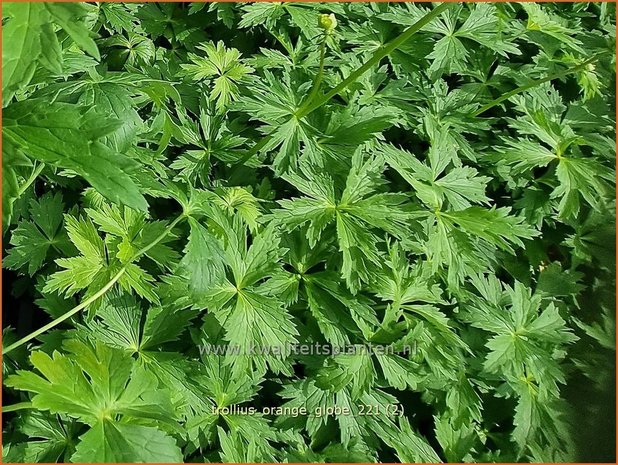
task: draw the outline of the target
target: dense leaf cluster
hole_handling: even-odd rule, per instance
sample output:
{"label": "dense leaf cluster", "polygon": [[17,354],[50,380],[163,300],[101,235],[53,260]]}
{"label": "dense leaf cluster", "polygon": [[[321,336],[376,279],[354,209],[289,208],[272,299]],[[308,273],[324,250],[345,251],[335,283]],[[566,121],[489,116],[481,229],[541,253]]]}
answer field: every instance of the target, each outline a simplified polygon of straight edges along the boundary
{"label": "dense leaf cluster", "polygon": [[[4,390],[4,462],[313,462],[566,461],[595,459],[579,451],[576,425],[594,425],[601,416],[598,402],[614,373],[615,112],[615,11],[613,3],[468,3],[464,4],[312,3],[3,3],[2,69],[3,265],[5,269]],[[335,354],[287,352],[298,344],[357,349]],[[370,344],[393,349],[387,352],[360,350]]]}

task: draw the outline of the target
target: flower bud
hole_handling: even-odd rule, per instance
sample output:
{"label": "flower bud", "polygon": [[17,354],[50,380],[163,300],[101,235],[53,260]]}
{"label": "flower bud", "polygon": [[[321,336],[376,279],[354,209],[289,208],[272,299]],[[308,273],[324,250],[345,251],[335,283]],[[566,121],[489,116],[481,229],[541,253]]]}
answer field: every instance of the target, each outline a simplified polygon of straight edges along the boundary
{"label": "flower bud", "polygon": [[337,26],[337,21],[334,14],[320,14],[318,20],[318,26],[323,29],[328,33],[332,32]]}

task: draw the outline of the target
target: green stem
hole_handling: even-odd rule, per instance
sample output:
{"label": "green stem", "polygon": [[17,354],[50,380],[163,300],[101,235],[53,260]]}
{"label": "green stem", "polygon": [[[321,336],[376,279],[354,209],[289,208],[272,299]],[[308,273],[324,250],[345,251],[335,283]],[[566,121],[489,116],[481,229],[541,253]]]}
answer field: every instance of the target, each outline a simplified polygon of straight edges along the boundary
{"label": "green stem", "polygon": [[73,308],[66,313],[47,324],[24,337],[14,343],[3,349],[3,355],[5,355],[24,344],[56,326],[88,306],[102,296],[113,287],[113,286],[121,277],[126,272],[126,267],[122,267],[118,273],[102,288],[96,293],[89,298]]}
{"label": "green stem", "polygon": [[311,113],[337,95],[372,67],[380,62],[383,58],[391,53],[412,37],[413,35],[452,5],[448,3],[442,3],[419,20],[390,42],[377,49],[369,60],[351,74],[339,84],[306,108],[296,115],[299,119]]}
{"label": "green stem", "polygon": [[273,137],[272,135],[266,135],[255,144],[252,148],[248,150],[246,154],[237,162],[234,164],[240,164],[240,165],[244,164],[248,161],[254,156],[266,145],[270,142]]}
{"label": "green stem", "polygon": [[34,408],[31,402],[21,402],[19,403],[6,406],[2,406],[2,413],[4,413],[16,411],[26,409],[30,409]]}
{"label": "green stem", "polygon": [[134,255],[130,261],[131,262],[139,258],[146,253],[155,246],[169,234],[170,234],[176,225],[188,217],[188,215],[183,213],[172,221],[159,236],[158,236],[150,243],[141,249]]}
{"label": "green stem", "polygon": [[17,194],[17,198],[19,198],[29,187],[36,179],[40,174],[46,165],[44,163],[40,163],[37,165],[35,165],[33,170],[30,176],[26,182],[19,188],[19,190]]}
{"label": "green stem", "polygon": [[319,88],[323,78],[325,55],[327,34],[325,32],[323,40],[320,47],[320,59],[319,70],[315,78],[310,92],[304,103],[301,107],[300,111],[309,105],[313,101],[319,90]]}
{"label": "green stem", "polygon": [[107,293],[125,273],[128,265],[129,264],[143,255],[167,236],[176,225],[186,217],[184,214],[175,219],[162,233],[149,244],[140,250],[113,276],[109,282],[93,295],[64,314],[5,348],[3,350],[3,356],[24,344],[56,326],[66,320],[70,318],[88,306]]}
{"label": "green stem", "polygon": [[[327,93],[311,102],[297,113],[296,117],[300,119],[314,111],[344,90],[347,86],[356,81],[359,77],[400,46],[423,27],[452,5],[448,3],[442,3],[436,7],[390,42],[382,46],[376,50],[370,59],[346,78],[338,85]],[[234,164],[244,164],[261,150],[273,137],[268,134],[259,141],[239,160]]]}
{"label": "green stem", "polygon": [[529,83],[516,88],[509,92],[502,95],[496,99],[486,104],[470,114],[471,117],[475,117],[483,113],[493,107],[496,106],[515,95],[542,84],[546,82],[552,81],[581,70],[598,59],[603,54],[598,54],[575,66],[549,76],[535,80]]}

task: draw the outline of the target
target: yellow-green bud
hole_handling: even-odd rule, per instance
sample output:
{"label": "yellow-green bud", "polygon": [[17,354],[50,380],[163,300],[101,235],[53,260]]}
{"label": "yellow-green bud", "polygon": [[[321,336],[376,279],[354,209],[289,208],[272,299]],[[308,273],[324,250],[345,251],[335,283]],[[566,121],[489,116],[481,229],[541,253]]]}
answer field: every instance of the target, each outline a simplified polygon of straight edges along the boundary
{"label": "yellow-green bud", "polygon": [[335,29],[337,25],[337,21],[335,15],[331,13],[332,14],[320,14],[318,20],[318,26],[325,30],[327,33],[331,32]]}

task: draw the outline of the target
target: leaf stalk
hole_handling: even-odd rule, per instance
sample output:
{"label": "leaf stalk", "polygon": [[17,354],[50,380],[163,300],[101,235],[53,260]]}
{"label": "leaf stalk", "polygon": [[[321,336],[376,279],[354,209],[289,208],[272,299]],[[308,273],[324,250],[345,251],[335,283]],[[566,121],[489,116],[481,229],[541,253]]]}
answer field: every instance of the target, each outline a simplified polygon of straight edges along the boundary
{"label": "leaf stalk", "polygon": [[141,249],[111,278],[109,282],[93,295],[67,312],[49,323],[25,336],[14,343],[4,348],[2,352],[5,355],[56,326],[75,315],[106,294],[118,281],[125,273],[128,265],[139,258],[146,253],[153,247],[166,237],[179,222],[186,218],[185,214],[179,216],[171,223],[166,228],[161,234],[150,243]]}
{"label": "leaf stalk", "polygon": [[35,164],[31,174],[24,184],[20,187],[17,194],[17,198],[21,197],[21,196],[30,186],[37,178],[45,167],[45,164],[41,162],[37,165]]}
{"label": "leaf stalk", "polygon": [[2,406],[2,412],[4,413],[28,409],[33,409],[34,407],[31,402],[19,402],[21,403],[11,404],[13,405]]}
{"label": "leaf stalk", "polygon": [[452,6],[450,3],[441,3],[412,25],[390,42],[378,48],[369,60],[353,72],[338,85],[312,103],[305,109],[298,114],[299,119],[311,113],[326,103],[332,98],[340,93],[347,87],[384,58],[402,45],[423,27],[447,9]]}
{"label": "leaf stalk", "polygon": [[497,105],[520,93],[537,86],[563,77],[581,70],[590,64],[598,60],[597,59],[605,53],[597,54],[584,61],[578,65],[572,67],[557,73],[532,81],[529,83],[516,88],[506,93],[486,104],[469,115],[472,117],[476,117]]}

